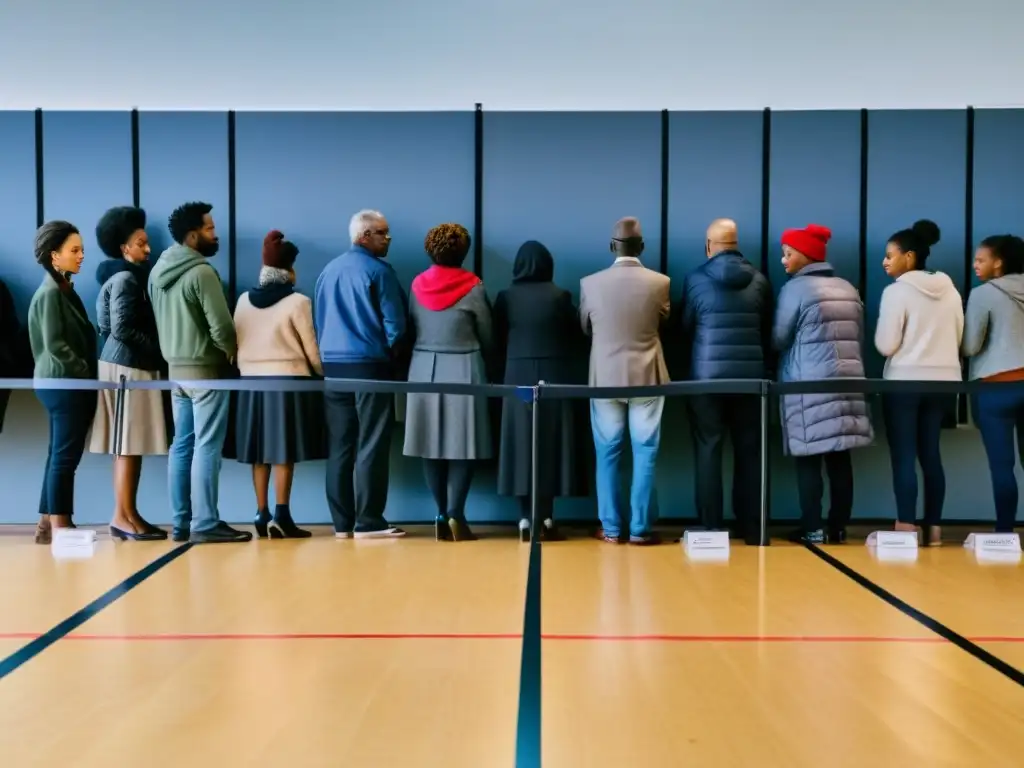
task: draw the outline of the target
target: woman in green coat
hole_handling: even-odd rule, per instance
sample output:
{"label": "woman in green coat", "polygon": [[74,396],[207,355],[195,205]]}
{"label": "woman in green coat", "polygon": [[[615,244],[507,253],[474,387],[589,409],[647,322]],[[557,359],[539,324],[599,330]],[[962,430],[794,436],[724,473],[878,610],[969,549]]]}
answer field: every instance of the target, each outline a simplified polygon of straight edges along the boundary
{"label": "woman in green coat", "polygon": [[[51,221],[38,228],[35,239],[35,258],[45,271],[45,275],[31,302],[28,315],[29,334],[34,362],[34,379],[80,379],[95,380],[97,376],[97,334],[72,283],[72,277],[79,273],[84,257],[82,239],[77,228],[67,221]],[[82,457],[97,405],[96,390],[41,388],[35,392],[49,414],[49,446],[39,506],[40,517],[35,542],[45,544],[51,541],[51,528],[73,527],[74,488],[76,471]]]}

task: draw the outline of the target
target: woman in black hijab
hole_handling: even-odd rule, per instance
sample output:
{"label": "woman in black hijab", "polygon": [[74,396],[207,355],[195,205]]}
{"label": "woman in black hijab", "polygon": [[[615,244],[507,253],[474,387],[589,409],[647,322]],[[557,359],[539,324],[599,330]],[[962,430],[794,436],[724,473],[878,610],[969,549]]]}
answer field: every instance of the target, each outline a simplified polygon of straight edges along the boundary
{"label": "woman in black hijab", "polygon": [[[554,260],[545,246],[535,241],[528,241],[519,248],[514,264],[512,285],[497,296],[494,308],[496,339],[503,353],[505,385],[533,386],[542,381],[548,384],[567,384],[586,383],[582,371],[582,333],[571,295],[553,282]],[[556,496],[586,496],[584,445],[576,437],[587,432],[576,401],[567,399],[538,402],[538,466],[537,489],[538,519],[542,521],[541,537],[552,541],[563,538],[553,522],[553,501]],[[528,541],[531,534],[531,460],[532,416],[528,404],[507,397],[503,403],[498,484],[498,494],[518,497],[521,513],[519,526],[521,541]]]}

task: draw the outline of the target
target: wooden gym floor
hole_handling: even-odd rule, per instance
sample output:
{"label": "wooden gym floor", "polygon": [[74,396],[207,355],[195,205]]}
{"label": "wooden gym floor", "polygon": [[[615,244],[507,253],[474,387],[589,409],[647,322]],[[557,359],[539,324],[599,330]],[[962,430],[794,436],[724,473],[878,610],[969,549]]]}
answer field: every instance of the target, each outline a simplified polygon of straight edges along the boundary
{"label": "wooden gym floor", "polygon": [[[529,548],[499,531],[476,543],[437,544],[423,531],[399,541],[337,541],[324,530],[309,540],[184,548],[168,542],[115,544],[104,536],[92,560],[58,562],[25,531],[0,532],[0,660],[0,762],[6,768],[26,766],[232,766],[503,767],[522,765],[575,768],[714,766],[1019,766],[1024,745],[1024,630],[1024,564],[982,564],[956,543],[921,551],[916,563],[879,563],[860,542],[823,549],[825,556],[780,541],[765,549],[735,545],[728,563],[691,562],[678,544],[651,548],[616,547],[581,537],[545,546],[531,570]],[[530,575],[539,582],[539,640],[526,601]],[[540,697],[540,739],[529,726]]]}

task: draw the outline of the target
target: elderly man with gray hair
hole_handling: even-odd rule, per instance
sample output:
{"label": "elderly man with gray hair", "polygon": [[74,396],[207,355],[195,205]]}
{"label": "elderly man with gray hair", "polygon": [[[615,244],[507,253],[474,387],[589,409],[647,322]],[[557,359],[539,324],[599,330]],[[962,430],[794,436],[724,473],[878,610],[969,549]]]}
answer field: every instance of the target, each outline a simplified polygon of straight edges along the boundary
{"label": "elderly man with gray hair", "polygon": [[[388,380],[395,379],[395,356],[406,330],[406,302],[394,270],[385,261],[391,240],[388,222],[379,211],[363,210],[353,215],[349,227],[351,248],[328,264],[315,282],[314,319],[325,377],[341,379]],[[329,391],[324,395],[329,441],[325,491],[337,538],[375,538],[403,536],[405,532],[387,523],[384,516],[388,493],[390,449],[394,420],[394,397],[390,393]]]}

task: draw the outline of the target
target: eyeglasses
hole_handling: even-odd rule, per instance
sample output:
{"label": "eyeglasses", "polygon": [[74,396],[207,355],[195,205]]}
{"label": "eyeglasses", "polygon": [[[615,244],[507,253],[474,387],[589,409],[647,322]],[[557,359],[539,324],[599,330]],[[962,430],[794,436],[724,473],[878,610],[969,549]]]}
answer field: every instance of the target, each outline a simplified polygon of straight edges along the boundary
{"label": "eyeglasses", "polygon": [[368,235],[373,236],[378,235],[383,237],[386,239],[392,239],[389,230],[385,229],[380,229],[378,230],[368,230],[367,233]]}

